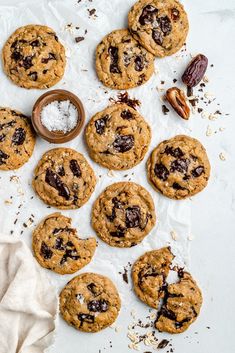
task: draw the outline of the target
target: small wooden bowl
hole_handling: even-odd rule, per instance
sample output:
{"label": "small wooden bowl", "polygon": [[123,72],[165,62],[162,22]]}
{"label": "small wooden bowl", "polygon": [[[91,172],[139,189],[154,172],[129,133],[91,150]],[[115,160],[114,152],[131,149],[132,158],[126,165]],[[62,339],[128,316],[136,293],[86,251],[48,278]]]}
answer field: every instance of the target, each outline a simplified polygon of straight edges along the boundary
{"label": "small wooden bowl", "polygon": [[[58,144],[67,142],[75,138],[80,132],[84,124],[85,118],[85,114],[82,102],[80,100],[77,96],[70,92],[66,90],[62,90],[58,89],[59,90],[53,90],[46,93],[39,97],[37,101],[35,102],[32,113],[32,123],[34,128],[38,135],[39,135],[44,139],[50,142]],[[67,133],[63,133],[62,131],[50,131],[42,124],[41,119],[41,112],[43,107],[49,104],[54,101],[63,101],[68,100],[77,108],[78,114],[78,122],[75,128]]]}

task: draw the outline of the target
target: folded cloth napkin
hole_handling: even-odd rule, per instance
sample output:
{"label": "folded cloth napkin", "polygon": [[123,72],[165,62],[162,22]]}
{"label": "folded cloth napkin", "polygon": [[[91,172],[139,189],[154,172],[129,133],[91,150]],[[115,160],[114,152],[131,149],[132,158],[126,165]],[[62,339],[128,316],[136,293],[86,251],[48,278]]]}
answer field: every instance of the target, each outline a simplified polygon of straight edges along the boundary
{"label": "folded cloth napkin", "polygon": [[7,236],[0,234],[0,353],[41,353],[53,343],[53,332],[55,329],[55,322],[57,314],[58,301],[56,291],[49,281],[45,272],[36,262],[26,244],[18,238],[11,236]]}

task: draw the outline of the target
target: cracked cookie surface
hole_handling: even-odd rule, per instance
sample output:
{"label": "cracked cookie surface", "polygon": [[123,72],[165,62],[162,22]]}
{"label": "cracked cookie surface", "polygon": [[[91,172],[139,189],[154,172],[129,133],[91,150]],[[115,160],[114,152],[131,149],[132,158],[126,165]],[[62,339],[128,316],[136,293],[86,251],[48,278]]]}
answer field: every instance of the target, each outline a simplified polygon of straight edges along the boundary
{"label": "cracked cookie surface", "polygon": [[169,247],[165,247],[158,250],[154,250],[147,252],[138,259],[134,264],[132,268],[132,278],[134,286],[134,290],[139,298],[148,305],[154,308],[158,308],[160,299],[164,297],[166,281],[166,279],[169,273],[171,263],[174,257]]}
{"label": "cracked cookie surface", "polygon": [[151,53],[156,56],[162,57],[174,54],[183,46],[187,36],[189,27],[187,15],[182,5],[177,0],[140,0],[133,6],[129,13],[128,18],[129,29],[136,40]]}
{"label": "cracked cookie surface", "polygon": [[60,294],[60,312],[65,321],[70,325],[79,330],[87,332],[97,332],[111,325],[117,318],[121,305],[120,297],[116,288],[110,279],[101,275],[93,273],[84,273],[72,279],[63,289]]}
{"label": "cracked cookie surface", "polygon": [[151,196],[146,189],[139,185],[131,182],[119,182],[107,187],[97,199],[93,206],[92,217],[92,225],[98,236],[104,241],[110,245],[116,247],[131,247],[136,245],[141,242],[144,238],[152,229],[156,222],[155,207]]}
{"label": "cracked cookie surface", "polygon": [[33,187],[41,199],[47,204],[62,209],[72,209],[79,208],[88,201],[95,188],[96,182],[96,178],[92,168],[90,166],[84,156],[78,152],[70,148],[55,148],[45,153],[40,160],[34,172]]}
{"label": "cracked cookie surface", "polygon": [[65,50],[62,44],[60,43],[56,34],[52,29],[46,26],[38,25],[29,25],[18,28],[9,38],[3,48],[2,54],[4,70],[9,78],[16,84],[21,87],[28,88],[37,88],[39,89],[48,88],[56,84],[62,77],[64,73],[66,61],[65,56]]}
{"label": "cracked cookie surface", "polygon": [[176,283],[169,284],[166,288],[165,296],[163,301],[163,305],[158,313],[157,319],[155,323],[155,327],[160,331],[176,334],[177,333],[182,333],[195,321],[199,314],[202,303],[202,295],[201,291],[197,285],[195,281],[189,273],[181,270],[179,270],[178,273],[179,277],[179,281]]}
{"label": "cracked cookie surface", "polygon": [[114,89],[127,89],[141,85],[148,81],[154,72],[154,56],[144,48],[132,37],[127,29],[122,29],[120,30],[115,30],[106,36],[97,47],[96,52],[96,69],[98,77],[103,84]]}
{"label": "cracked cookie surface", "polygon": [[207,185],[210,174],[210,165],[205,148],[202,145],[198,140],[184,135],[178,135],[159,144],[153,151],[147,163],[148,173],[148,177],[153,186],[164,195],[173,199],[183,199],[194,195],[203,190]]}
{"label": "cracked cookie surface", "polygon": [[144,157],[148,149],[151,138],[151,131],[149,126],[142,116],[134,109],[125,104],[115,104],[94,115],[88,124],[86,130],[86,138],[91,158],[96,162],[107,168],[118,170],[131,168],[138,164]]}
{"label": "cracked cookie surface", "polygon": [[9,108],[0,107],[0,170],[12,170],[20,168],[24,164],[28,161],[32,154],[34,149],[35,143],[35,135],[31,123],[30,118],[27,117],[20,112]]}
{"label": "cracked cookie surface", "polygon": [[59,213],[53,213],[42,220],[33,232],[32,245],[35,256],[41,266],[60,274],[71,274],[81,269],[90,262],[94,254],[96,247],[96,238],[81,239],[78,237],[76,229],[71,227],[71,219],[62,215]]}

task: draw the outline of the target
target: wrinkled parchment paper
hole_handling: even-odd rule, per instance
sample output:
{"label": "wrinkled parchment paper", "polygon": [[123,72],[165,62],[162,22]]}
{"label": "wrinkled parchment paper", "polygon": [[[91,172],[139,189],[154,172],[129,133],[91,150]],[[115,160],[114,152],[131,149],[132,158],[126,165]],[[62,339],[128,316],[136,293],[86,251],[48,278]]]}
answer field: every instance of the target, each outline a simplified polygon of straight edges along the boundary
{"label": "wrinkled parchment paper", "polygon": [[[66,353],[66,342],[68,342],[68,352],[73,351],[71,347],[83,353],[94,353],[106,347],[106,352],[112,351],[108,341],[112,341],[113,350],[128,352],[127,326],[133,321],[133,308],[136,312],[136,318],[146,318],[151,310],[137,299],[132,290],[130,278],[128,284],[124,282],[121,273],[128,262],[132,264],[138,257],[146,251],[170,245],[176,257],[176,262],[183,266],[188,265],[190,233],[190,199],[183,201],[173,201],[158,194],[147,181],[145,165],[151,150],[161,141],[181,133],[190,134],[191,122],[185,122],[172,111],[167,115],[162,114],[162,99],[164,92],[158,89],[162,87],[166,89],[173,86],[173,79],[178,78],[189,59],[183,51],[172,57],[155,61],[155,74],[145,85],[129,91],[129,95],[141,101],[140,111],[152,128],[152,139],[150,148],[143,162],[131,170],[109,173],[107,169],[101,167],[89,158],[82,134],[72,141],[63,145],[77,150],[85,155],[97,175],[98,181],[95,191],[88,203],[78,210],[62,212],[73,219],[73,226],[78,228],[78,232],[81,237],[96,236],[90,225],[91,208],[95,199],[106,186],[118,181],[134,181],[145,187],[154,198],[157,216],[157,224],[141,244],[130,249],[113,248],[99,240],[99,246],[91,263],[79,272],[87,272],[91,271],[107,275],[112,279],[119,289],[122,301],[122,308],[118,319],[115,324],[120,329],[109,328],[102,332],[92,335],[77,332],[60,319],[56,337],[57,347],[64,347],[61,352],[50,350],[51,352]],[[13,0],[0,2],[0,12],[1,28],[0,45],[1,49],[8,37],[16,28],[31,23],[48,25],[54,29],[65,46],[67,54],[67,64],[64,77],[54,88],[68,89],[80,97],[85,107],[87,122],[94,113],[103,109],[109,104],[109,97],[116,97],[117,92],[106,88],[98,81],[94,68],[94,55],[96,46],[103,37],[112,30],[125,27],[127,22],[127,13],[134,1],[81,0],[78,4],[76,0],[54,0],[48,1]],[[31,249],[31,233],[41,218],[57,210],[48,207],[36,196],[31,186],[33,169],[44,152],[56,146],[38,138],[33,156],[19,171],[0,172],[0,226],[3,233],[8,234],[13,230],[12,237],[20,234]],[[1,88],[0,105],[17,109],[30,116],[35,100],[46,91],[24,89],[14,86],[0,69],[0,84]],[[59,291],[72,276],[62,276],[48,272]],[[74,42],[76,36],[84,36],[85,40],[78,43]],[[90,15],[89,10],[96,9],[96,14]],[[161,80],[166,83],[161,86]]]}

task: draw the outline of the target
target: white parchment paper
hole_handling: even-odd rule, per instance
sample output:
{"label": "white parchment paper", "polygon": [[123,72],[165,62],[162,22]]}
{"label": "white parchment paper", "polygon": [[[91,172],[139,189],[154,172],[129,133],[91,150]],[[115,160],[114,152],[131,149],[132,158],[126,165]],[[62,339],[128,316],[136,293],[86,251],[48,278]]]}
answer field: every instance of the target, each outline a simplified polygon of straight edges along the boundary
{"label": "white parchment paper", "polygon": [[[157,224],[141,244],[130,249],[111,248],[100,240],[95,256],[91,263],[80,272],[96,272],[109,276],[118,287],[122,300],[122,308],[116,324],[121,330],[117,333],[113,327],[94,335],[77,332],[60,319],[57,331],[57,347],[64,347],[61,351],[56,350],[51,352],[63,353],[75,351],[71,347],[82,353],[91,353],[112,351],[109,342],[112,341],[113,351],[128,352],[127,326],[134,320],[130,312],[135,309],[137,318],[145,318],[151,310],[137,299],[132,290],[130,278],[128,284],[124,282],[121,273],[125,265],[133,262],[146,251],[170,245],[180,265],[187,266],[189,254],[191,200],[179,201],[170,200],[155,192],[146,179],[146,161],[152,149],[163,140],[182,133],[191,134],[191,122],[185,122],[172,111],[167,115],[163,115],[161,98],[164,92],[156,88],[162,87],[166,89],[173,86],[173,78],[179,79],[177,85],[180,86],[180,76],[190,57],[183,51],[172,57],[155,61],[155,74],[145,85],[129,91],[129,96],[141,100],[140,112],[152,127],[152,139],[150,148],[143,162],[131,170],[109,173],[107,169],[101,167],[89,158],[82,134],[74,140],[63,145],[73,148],[84,154],[96,173],[98,181],[95,191],[87,204],[78,210],[64,211],[63,214],[70,216],[81,237],[96,236],[90,224],[91,207],[95,199],[106,186],[118,181],[134,181],[145,187],[153,195],[157,216]],[[109,97],[116,97],[117,92],[106,88],[98,81],[94,68],[94,55],[96,46],[104,35],[115,29],[126,27],[128,10],[135,1],[131,0],[83,0],[79,3],[74,0],[56,0],[46,1],[14,0],[4,1],[0,0],[0,21],[1,25],[0,50],[9,36],[16,28],[31,23],[48,25],[54,29],[65,46],[67,53],[67,65],[64,77],[54,88],[67,89],[78,95],[84,104],[87,122],[94,113],[103,109],[109,104]],[[34,228],[42,218],[55,210],[46,206],[35,194],[31,186],[33,170],[44,151],[57,147],[38,138],[33,155],[28,163],[18,170],[0,173],[0,227],[4,234],[20,235],[31,248],[31,235]],[[45,91],[24,89],[14,86],[0,69],[0,105],[15,108],[30,116],[34,102]],[[60,276],[47,271],[59,291],[72,276]],[[74,42],[76,36],[85,36],[85,40],[79,43]],[[88,10],[96,9],[95,15],[90,16]],[[30,227],[29,218],[33,218],[33,223]]]}

